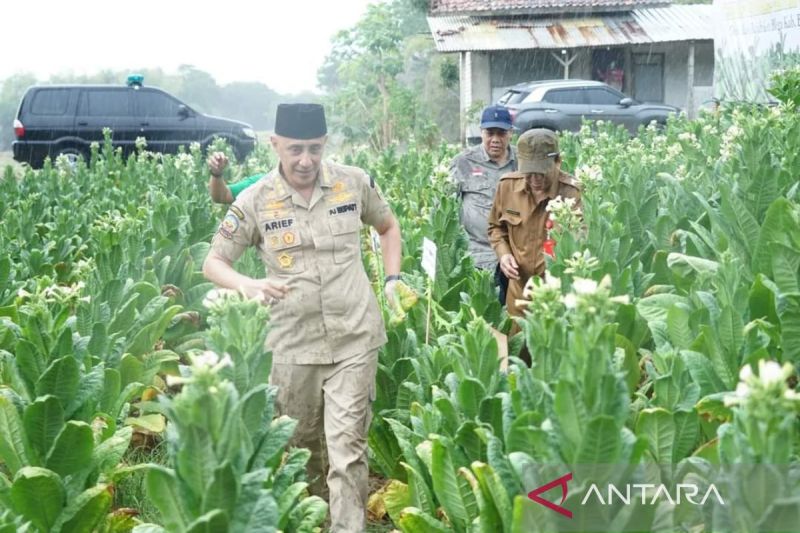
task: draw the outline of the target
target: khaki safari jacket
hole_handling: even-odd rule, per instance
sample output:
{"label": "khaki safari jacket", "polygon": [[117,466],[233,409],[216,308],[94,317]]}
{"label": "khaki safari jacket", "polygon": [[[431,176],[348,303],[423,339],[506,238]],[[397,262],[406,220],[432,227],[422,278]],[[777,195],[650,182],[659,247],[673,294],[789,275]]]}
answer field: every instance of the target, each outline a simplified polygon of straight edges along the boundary
{"label": "khaki safari jacket", "polygon": [[580,190],[577,181],[567,173],[560,172],[558,179],[553,181],[543,200],[536,204],[525,174],[518,172],[513,172],[502,176],[498,185],[493,205],[488,217],[488,229],[489,239],[498,259],[506,254],[512,254],[519,265],[520,280],[510,280],[506,302],[509,314],[513,316],[522,316],[522,310],[517,308],[515,300],[522,297],[522,290],[529,277],[543,274],[546,266],[542,247],[546,236],[545,224],[549,215],[545,208],[549,201],[557,197],[577,199],[576,207],[580,208]]}
{"label": "khaki safari jacket", "polygon": [[240,194],[230,208],[212,241],[212,249],[232,263],[250,246],[256,247],[270,279],[290,287],[287,296],[272,306],[266,346],[273,352],[273,360],[278,363],[303,364],[333,364],[380,347],[387,341],[380,310],[362,262],[360,231],[363,223],[375,226],[384,220],[390,210],[374,182],[362,169],[326,162],[321,167],[320,177],[308,202],[288,184],[277,169]]}

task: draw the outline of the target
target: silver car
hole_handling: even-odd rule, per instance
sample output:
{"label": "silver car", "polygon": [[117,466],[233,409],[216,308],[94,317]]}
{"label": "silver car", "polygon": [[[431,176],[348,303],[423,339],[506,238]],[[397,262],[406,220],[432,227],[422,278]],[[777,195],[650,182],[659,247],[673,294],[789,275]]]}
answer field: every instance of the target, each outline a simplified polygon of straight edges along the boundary
{"label": "silver car", "polygon": [[545,128],[557,131],[566,130],[579,131],[583,120],[602,120],[624,125],[631,134],[635,134],[640,125],[648,126],[653,120],[659,125],[665,125],[668,115],[681,112],[679,108],[670,105],[640,103],[602,82],[585,80],[548,80],[524,83],[513,86],[498,100],[496,104],[507,106],[513,119],[514,129],[520,133],[533,128]]}

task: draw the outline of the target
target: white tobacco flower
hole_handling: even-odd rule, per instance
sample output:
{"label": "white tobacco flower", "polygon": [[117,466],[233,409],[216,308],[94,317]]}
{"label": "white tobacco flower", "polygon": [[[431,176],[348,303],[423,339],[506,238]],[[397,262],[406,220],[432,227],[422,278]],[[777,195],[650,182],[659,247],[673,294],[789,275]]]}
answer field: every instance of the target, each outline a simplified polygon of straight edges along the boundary
{"label": "white tobacco flower", "polygon": [[193,363],[198,366],[202,366],[211,367],[215,366],[219,361],[219,356],[214,351],[206,350],[197,355],[193,356]]}
{"label": "white tobacco flower", "polygon": [[575,294],[583,296],[586,295],[590,295],[596,293],[598,288],[598,283],[592,279],[580,278],[576,277],[573,282],[573,289]]}
{"label": "white tobacco flower", "polygon": [[681,155],[683,150],[681,145],[676,143],[671,145],[667,148],[667,155],[671,160]]}
{"label": "white tobacco flower", "polygon": [[602,170],[599,166],[593,165],[591,166],[587,165],[583,165],[576,169],[575,177],[582,183],[593,182],[599,182],[603,180],[603,175]]}
{"label": "white tobacco flower", "polygon": [[569,293],[564,295],[561,300],[564,306],[568,309],[576,309],[578,301],[575,293]]}
{"label": "white tobacco flower", "polygon": [[[784,382],[788,376],[785,375],[787,368],[780,366],[776,361],[771,361],[759,360],[759,378],[765,386],[771,386],[778,383]],[[791,376],[791,366],[788,366],[789,374]]]}

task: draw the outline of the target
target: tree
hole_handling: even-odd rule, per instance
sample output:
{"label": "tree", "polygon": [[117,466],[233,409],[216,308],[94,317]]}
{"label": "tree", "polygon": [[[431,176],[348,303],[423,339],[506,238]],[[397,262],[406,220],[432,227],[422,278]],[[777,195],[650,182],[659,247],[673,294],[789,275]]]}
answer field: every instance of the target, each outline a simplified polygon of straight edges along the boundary
{"label": "tree", "polygon": [[30,86],[36,84],[36,79],[31,73],[19,73],[11,76],[0,83],[0,150],[9,150],[14,139],[13,128],[13,122],[16,116],[21,99],[26,89]]}
{"label": "tree", "polygon": [[342,133],[349,143],[366,143],[376,150],[381,150],[412,135],[431,141],[438,136],[438,131],[428,112],[423,108],[421,99],[415,90],[419,88],[414,76],[406,76],[408,36],[403,29],[413,28],[414,24],[408,22],[410,0],[397,0],[396,2],[369,5],[365,14],[353,28],[339,32],[334,38],[332,50],[318,73],[319,84],[328,94],[327,102],[331,111],[333,128]]}

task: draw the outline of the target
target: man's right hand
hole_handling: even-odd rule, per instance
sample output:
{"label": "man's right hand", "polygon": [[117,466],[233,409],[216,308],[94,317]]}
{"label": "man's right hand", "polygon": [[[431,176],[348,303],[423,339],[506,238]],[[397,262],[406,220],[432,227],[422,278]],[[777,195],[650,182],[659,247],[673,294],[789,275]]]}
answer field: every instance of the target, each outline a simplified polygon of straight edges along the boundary
{"label": "man's right hand", "polygon": [[210,172],[213,176],[220,177],[224,171],[228,164],[228,158],[224,153],[220,152],[215,152],[208,156],[207,160],[207,164]]}
{"label": "man's right hand", "polygon": [[505,254],[500,258],[499,262],[500,268],[503,273],[507,278],[516,280],[520,279],[518,270],[519,268],[518,264],[512,254]]}
{"label": "man's right hand", "polygon": [[289,290],[288,286],[277,283],[266,278],[261,279],[251,279],[245,284],[241,286],[241,289],[248,298],[255,299],[263,304],[273,305],[277,303],[285,297]]}

